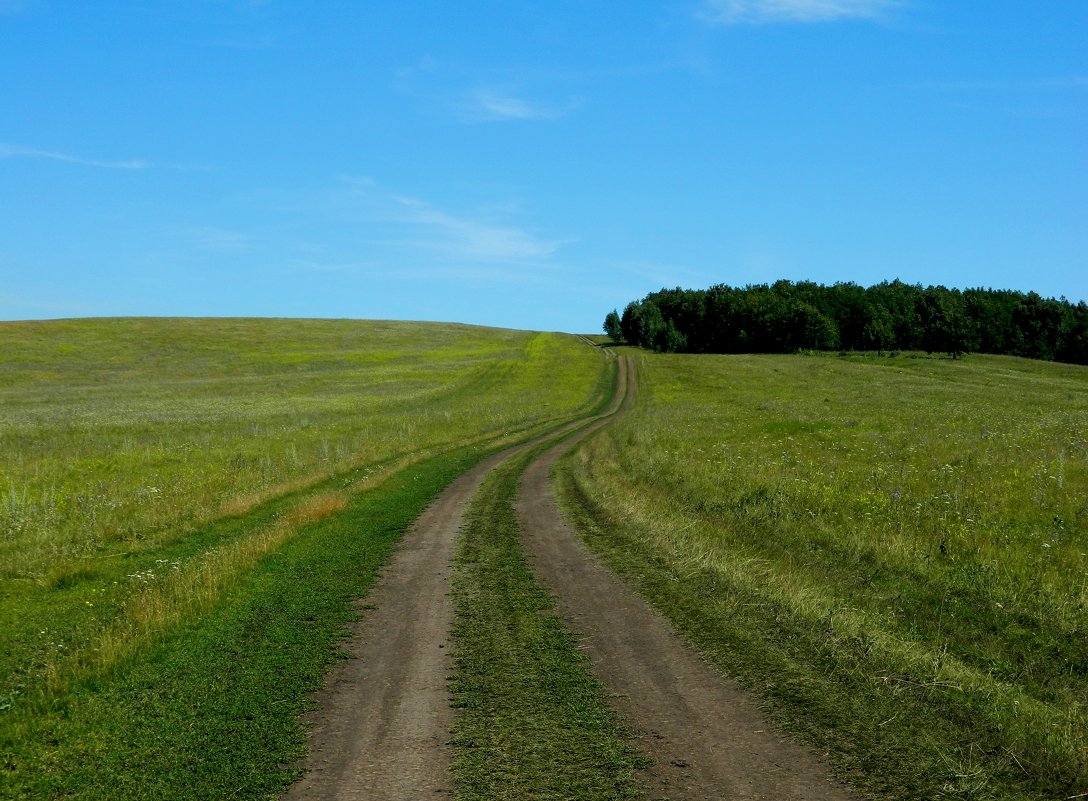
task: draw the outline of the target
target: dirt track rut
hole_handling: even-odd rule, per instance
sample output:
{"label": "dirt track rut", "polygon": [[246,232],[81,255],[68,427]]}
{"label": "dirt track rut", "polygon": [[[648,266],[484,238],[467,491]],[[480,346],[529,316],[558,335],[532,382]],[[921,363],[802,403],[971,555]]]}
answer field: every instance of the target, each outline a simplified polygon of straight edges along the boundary
{"label": "dirt track rut", "polygon": [[452,604],[448,595],[449,564],[464,510],[488,470],[501,460],[501,456],[488,459],[453,482],[413,525],[365,603],[373,607],[354,628],[348,650],[355,658],[337,664],[317,698],[318,712],[311,714],[310,753],[303,765],[306,774],[283,797],[289,801],[320,799],[355,801],[438,798],[451,796],[445,752],[452,717],[446,684]]}
{"label": "dirt track rut", "polygon": [[[450,484],[411,527],[361,608],[368,610],[353,628],[347,649],[354,658],[338,663],[327,676],[325,688],[316,695],[317,710],[310,714],[309,754],[301,764],[305,775],[282,796],[283,801],[399,801],[451,797],[449,734],[453,718],[447,681],[452,666],[449,641],[453,612],[449,591],[450,568],[465,509],[489,471],[521,450],[564,433],[584,423],[579,420],[538,439],[489,457]],[[621,370],[615,399],[604,415],[614,412],[624,391],[626,376]]]}
{"label": "dirt track rut", "polygon": [[[559,455],[606,422],[609,415],[633,402],[635,378],[630,358],[620,358],[616,395],[609,409],[588,426],[535,459],[525,471],[517,502],[525,548],[539,582],[556,596],[559,611],[573,631],[582,637],[595,671],[611,694],[621,716],[640,734],[640,746],[656,763],[641,778],[648,798],[681,801],[736,799],[844,801],[851,799],[806,750],[773,734],[749,696],[698,658],[665,621],[591,554],[564,520],[551,491],[549,473]],[[453,797],[448,740],[453,718],[446,678],[452,669],[449,641],[453,612],[449,591],[451,563],[466,507],[490,470],[519,451],[584,424],[578,421],[557,432],[490,457],[454,481],[412,526],[364,604],[367,611],[353,630],[348,649],[356,658],[340,662],[330,673],[309,720],[312,726],[303,777],[281,797],[286,801],[325,799],[340,801],[395,801]]]}
{"label": "dirt track rut", "polygon": [[[517,501],[523,543],[538,582],[555,596],[559,612],[591,658],[594,671],[611,695],[614,707],[639,736],[639,748],[655,762],[639,779],[648,798],[676,801],[720,801],[724,799],[764,799],[778,801],[847,801],[852,797],[806,749],[775,734],[750,696],[700,658],[649,605],[591,554],[565,520],[550,488],[550,473],[558,457],[604,421],[600,422],[540,455],[525,471]],[[624,406],[631,404],[635,388],[635,375],[631,371]]]}

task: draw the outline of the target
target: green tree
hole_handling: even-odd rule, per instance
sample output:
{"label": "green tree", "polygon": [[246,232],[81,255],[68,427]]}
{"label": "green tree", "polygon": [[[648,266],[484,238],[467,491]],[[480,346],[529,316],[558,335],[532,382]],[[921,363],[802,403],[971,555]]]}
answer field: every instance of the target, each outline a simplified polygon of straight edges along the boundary
{"label": "green tree", "polygon": [[865,288],[853,283],[838,283],[832,286],[783,280],[770,284],[748,285],[740,289],[718,284],[706,290],[663,289],[627,306],[621,317],[613,311],[605,320],[605,330],[613,336],[617,328],[624,342],[662,351],[731,353],[786,352],[804,348],[820,349],[915,350],[949,353],[954,359],[972,350],[1088,364],[1088,304],[1072,305],[1067,299],[1045,299],[1034,293],[986,289],[949,289],[943,286],[909,285],[897,280]]}
{"label": "green tree", "polygon": [[613,342],[623,342],[623,335],[621,321],[618,313],[615,309],[606,315],[603,326],[604,331]]}

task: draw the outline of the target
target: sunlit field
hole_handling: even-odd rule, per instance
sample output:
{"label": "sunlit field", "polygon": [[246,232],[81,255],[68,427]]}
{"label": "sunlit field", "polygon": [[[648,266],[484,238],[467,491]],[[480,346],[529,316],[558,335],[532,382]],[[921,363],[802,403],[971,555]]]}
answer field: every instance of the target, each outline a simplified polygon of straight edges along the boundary
{"label": "sunlit field", "polygon": [[584,388],[599,365],[594,354],[570,339],[467,327],[386,323],[223,320],[107,320],[0,325],[0,578],[39,580],[76,558],[94,555],[112,543],[143,544],[178,526],[245,508],[252,497],[368,462],[375,463],[473,438],[520,430],[568,414],[585,403]]}
{"label": "sunlit field", "polygon": [[628,574],[725,670],[752,686],[780,721],[831,753],[840,769],[874,791],[900,798],[1067,798],[1088,789],[1088,369],[999,357],[972,356],[963,361],[909,356],[644,356],[639,408],[591,440],[568,463],[563,486],[592,543]]}
{"label": "sunlit field", "polygon": [[0,641],[0,725],[31,713],[71,679],[111,667],[159,635],[208,612],[259,560],[281,548],[301,530],[343,510],[352,499],[404,468],[471,444],[480,453],[590,409],[603,398],[609,379],[602,355],[575,337],[452,325],[357,321],[125,319],[0,324]]}

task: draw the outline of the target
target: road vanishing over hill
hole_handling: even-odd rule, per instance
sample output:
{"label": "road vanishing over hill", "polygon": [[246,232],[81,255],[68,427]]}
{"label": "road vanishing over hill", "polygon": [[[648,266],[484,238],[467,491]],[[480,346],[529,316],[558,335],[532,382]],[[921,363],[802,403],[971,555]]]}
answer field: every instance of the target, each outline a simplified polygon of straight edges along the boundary
{"label": "road vanishing over hill", "polygon": [[335,665],[317,699],[303,777],[282,797],[288,801],[307,799],[367,801],[454,797],[449,734],[455,718],[447,682],[452,669],[451,627],[454,613],[449,588],[457,537],[470,501],[490,471],[523,450],[553,440],[557,443],[530,462],[523,475],[517,506],[523,544],[538,581],[555,596],[560,615],[585,648],[620,717],[636,734],[638,748],[654,762],[638,779],[647,798],[681,800],[752,799],[846,801],[851,798],[809,751],[775,734],[750,696],[707,664],[673,632],[669,624],[588,552],[559,510],[548,479],[557,457],[632,405],[637,385],[633,359],[620,357],[615,395],[608,409],[594,418],[573,422],[545,436],[489,457],[448,486],[409,530],[372,592],[360,605],[365,612],[353,630],[347,649],[353,657]]}

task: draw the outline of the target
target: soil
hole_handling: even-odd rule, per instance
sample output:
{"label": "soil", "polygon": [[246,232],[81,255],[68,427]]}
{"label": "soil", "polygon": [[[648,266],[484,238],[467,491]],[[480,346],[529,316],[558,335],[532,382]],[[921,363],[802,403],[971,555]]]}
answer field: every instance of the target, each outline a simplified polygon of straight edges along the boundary
{"label": "soil", "polygon": [[[539,582],[555,595],[560,614],[582,643],[622,719],[638,734],[640,747],[654,762],[639,778],[649,799],[751,799],[849,801],[851,797],[807,750],[774,734],[750,696],[699,658],[662,618],[586,549],[562,516],[550,487],[549,474],[559,455],[606,422],[609,415],[633,402],[635,384],[632,360],[621,357],[616,396],[611,407],[590,424],[534,460],[524,474],[517,504],[524,545]],[[453,613],[448,587],[457,534],[467,505],[490,470],[535,441],[492,456],[451,483],[408,532],[362,608],[369,610],[354,628],[347,651],[356,658],[343,661],[331,671],[311,716],[310,754],[302,764],[305,775],[282,797],[288,801],[319,799],[391,801],[453,797],[448,738],[454,717],[446,680],[452,669],[450,631]],[[581,424],[576,423],[543,439],[557,437]]]}
{"label": "soil", "polygon": [[[669,624],[583,545],[560,511],[550,486],[550,474],[557,457],[605,422],[600,422],[545,452],[526,468],[517,502],[522,531],[522,541],[538,582],[555,596],[559,613],[591,659],[593,670],[611,696],[614,708],[637,736],[640,749],[654,762],[638,779],[648,799],[686,800],[757,799],[821,801],[847,801],[853,797],[831,776],[814,755],[801,746],[776,734],[750,695],[700,658]],[[624,407],[631,405],[635,390],[634,372],[630,368]]]}
{"label": "soil", "polygon": [[449,635],[452,612],[448,589],[451,558],[464,510],[488,470],[502,459],[494,456],[455,480],[432,504],[405,535],[400,546],[366,600],[362,619],[355,625],[346,649],[353,658],[338,663],[330,672],[323,690],[316,695],[317,711],[310,714],[309,754],[303,763],[304,775],[284,796],[288,801],[322,799],[386,801],[451,797],[446,743],[452,720],[446,681],[451,665]]}

